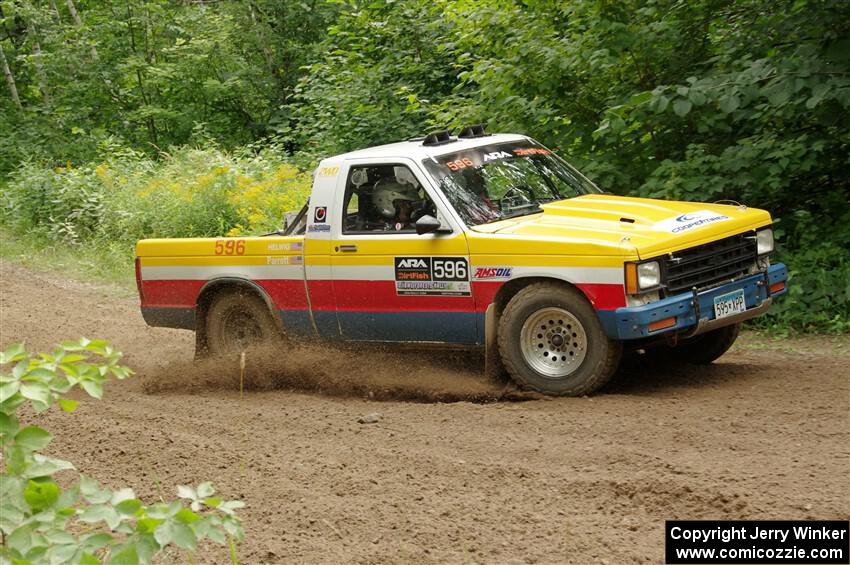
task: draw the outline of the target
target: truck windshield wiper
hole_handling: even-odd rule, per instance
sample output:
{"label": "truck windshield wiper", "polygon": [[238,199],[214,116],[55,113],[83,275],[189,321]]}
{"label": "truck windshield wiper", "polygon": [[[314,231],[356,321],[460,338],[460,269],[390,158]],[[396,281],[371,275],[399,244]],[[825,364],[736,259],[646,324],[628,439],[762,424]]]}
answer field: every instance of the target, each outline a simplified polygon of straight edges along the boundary
{"label": "truck windshield wiper", "polygon": [[500,219],[507,219],[519,217],[536,213],[540,212],[540,208],[538,204],[534,204],[534,205],[523,207],[523,209],[515,211],[511,213],[502,216]]}

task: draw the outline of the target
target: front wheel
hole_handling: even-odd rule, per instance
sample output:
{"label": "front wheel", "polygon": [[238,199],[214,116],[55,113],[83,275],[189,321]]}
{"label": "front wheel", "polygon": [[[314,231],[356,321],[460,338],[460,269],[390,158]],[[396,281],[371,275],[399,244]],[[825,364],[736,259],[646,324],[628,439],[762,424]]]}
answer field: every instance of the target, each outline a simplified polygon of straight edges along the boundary
{"label": "front wheel", "polygon": [[716,329],[686,340],[682,341],[671,350],[672,356],[682,362],[700,365],[706,365],[711,363],[727,352],[737,339],[742,323],[738,323]]}
{"label": "front wheel", "polygon": [[584,296],[576,288],[550,283],[536,283],[523,288],[510,301],[501,316],[498,330],[499,348],[503,362],[510,375],[520,386],[546,394],[561,396],[577,396],[589,394],[604,386],[612,377],[618,366],[622,351],[621,343],[611,339],[605,334],[594,310]]}
{"label": "front wheel", "polygon": [[212,357],[241,352],[252,345],[258,345],[280,339],[282,335],[270,314],[268,307],[262,299],[253,294],[235,291],[218,295],[209,308],[206,318],[207,346]]}

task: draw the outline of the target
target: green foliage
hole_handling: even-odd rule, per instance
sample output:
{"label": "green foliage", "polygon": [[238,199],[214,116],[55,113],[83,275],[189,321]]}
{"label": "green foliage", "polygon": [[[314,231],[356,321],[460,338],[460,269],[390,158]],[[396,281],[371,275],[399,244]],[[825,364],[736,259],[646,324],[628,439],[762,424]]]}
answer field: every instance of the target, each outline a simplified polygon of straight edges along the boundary
{"label": "green foliage", "polygon": [[131,375],[131,370],[119,364],[121,354],[104,341],[82,339],[77,342],[65,342],[49,354],[34,356],[17,343],[0,354],[0,366],[9,367],[9,372],[0,373],[0,437],[4,466],[0,479],[0,563],[22,565],[33,563],[111,563],[123,565],[151,562],[155,555],[171,544],[191,553],[204,538],[220,544],[243,537],[241,523],[234,511],[244,506],[241,501],[225,501],[214,496],[212,483],[202,483],[196,488],[178,486],[178,500],[145,506],[128,487],[113,491],[82,475],[78,484],[62,489],[54,475],[74,468],[70,462],[40,454],[53,439],[50,433],[35,425],[21,425],[18,411],[28,406],[35,413],[43,412],[58,404],[64,412],[73,412],[79,403],[66,397],[76,386],[94,398],[101,399],[105,382],[110,378],[124,379]]}
{"label": "green foliage", "polygon": [[[327,24],[338,8],[332,2],[301,6],[267,0],[210,2],[173,2],[166,0],[128,0],[122,3],[73,1],[35,3],[31,0],[0,0],[0,36],[23,107],[18,109],[4,96],[0,101],[0,174],[10,170],[19,162],[33,155],[56,163],[90,161],[98,155],[98,143],[115,135],[138,150],[154,155],[161,148],[213,138],[227,148],[248,143],[288,125],[290,120],[280,106],[288,101]],[[68,7],[75,4],[81,25],[76,24]]]}
{"label": "green foliage", "polygon": [[42,238],[44,242],[78,245],[92,243],[101,248],[120,245],[128,258],[136,241],[148,237],[194,237],[232,235],[273,231],[282,227],[284,212],[300,208],[306,200],[310,187],[310,176],[285,163],[271,147],[258,155],[247,152],[237,155],[214,149],[201,150],[186,147],[156,161],[129,150],[112,150],[112,158],[98,164],[49,168],[33,162],[26,162],[13,174],[8,184],[0,190],[0,218],[14,231]]}
{"label": "green foliage", "polygon": [[[306,164],[322,156],[444,128],[485,121],[494,130],[528,133],[557,150],[607,190],[620,194],[705,201],[728,199],[770,210],[784,235],[782,257],[794,265],[795,279],[807,297],[823,292],[826,299],[809,304],[791,294],[782,313],[796,328],[829,329],[846,311],[839,286],[817,287],[848,263],[850,231],[850,3],[820,0],[640,0],[571,2],[487,0],[338,0],[321,3],[131,0],[120,5],[80,1],[81,26],[75,24],[61,1],[58,14],[30,0],[0,0],[0,36],[23,107],[0,95],[0,174],[17,169],[11,184],[27,189],[31,201],[20,209],[29,214],[50,213],[63,221],[28,220],[44,238],[99,241],[109,234],[188,235],[250,232],[275,223],[258,221],[256,214],[279,215],[276,207],[244,213],[225,202],[234,189],[226,173],[187,206],[173,190],[146,203],[127,192],[104,190],[92,176],[97,162],[128,175],[120,187],[134,186],[166,170],[182,183],[198,187],[205,172],[181,145],[227,148],[276,144],[290,154],[286,161]],[[58,200],[46,205],[38,190]]]}

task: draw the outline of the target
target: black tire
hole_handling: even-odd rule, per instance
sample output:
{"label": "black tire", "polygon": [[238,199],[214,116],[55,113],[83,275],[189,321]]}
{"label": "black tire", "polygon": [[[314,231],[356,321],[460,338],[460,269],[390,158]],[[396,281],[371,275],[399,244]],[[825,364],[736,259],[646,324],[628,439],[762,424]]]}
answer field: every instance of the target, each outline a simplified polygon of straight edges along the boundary
{"label": "black tire", "polygon": [[710,331],[692,338],[679,342],[671,351],[672,356],[679,361],[699,365],[708,365],[726,353],[736,340],[740,332],[741,322]]}
{"label": "black tire", "polygon": [[604,386],[617,370],[622,352],[622,345],[605,334],[595,311],[582,293],[573,287],[555,283],[534,283],[520,290],[510,301],[504,310],[499,321],[498,336],[499,349],[504,366],[517,384],[524,388],[555,396],[580,396],[590,394]]}
{"label": "black tire", "polygon": [[279,340],[283,337],[266,304],[259,296],[248,292],[232,291],[217,295],[206,313],[206,341],[209,355],[216,357],[240,352],[249,347]]}

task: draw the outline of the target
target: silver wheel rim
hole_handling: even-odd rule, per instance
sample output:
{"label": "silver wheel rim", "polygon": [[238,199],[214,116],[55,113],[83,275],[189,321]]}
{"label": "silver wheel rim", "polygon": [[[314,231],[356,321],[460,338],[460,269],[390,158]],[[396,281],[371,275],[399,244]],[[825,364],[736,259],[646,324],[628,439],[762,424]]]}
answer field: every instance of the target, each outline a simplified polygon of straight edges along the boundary
{"label": "silver wheel rim", "polygon": [[583,326],[575,316],[562,308],[547,307],[538,310],[528,317],[521,329],[520,340],[522,355],[529,366],[544,377],[556,379],[565,377],[576,371],[581,365],[586,355],[587,347],[587,337]]}

